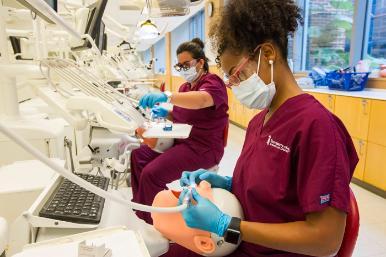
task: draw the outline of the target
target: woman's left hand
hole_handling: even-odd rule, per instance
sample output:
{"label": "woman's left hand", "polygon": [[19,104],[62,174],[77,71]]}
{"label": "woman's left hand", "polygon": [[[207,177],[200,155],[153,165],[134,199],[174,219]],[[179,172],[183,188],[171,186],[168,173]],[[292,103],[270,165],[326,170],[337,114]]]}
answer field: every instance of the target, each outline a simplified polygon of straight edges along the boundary
{"label": "woman's left hand", "polygon": [[[199,195],[195,188],[191,189],[192,198],[197,204],[190,203],[187,209],[182,212],[183,217],[188,227],[202,230],[211,232],[216,234],[220,236],[223,236],[231,221],[231,217],[219,210],[217,206],[207,199]],[[190,192],[189,190],[184,190],[179,199],[180,203],[184,202],[185,197],[187,197]]]}
{"label": "woman's left hand", "polygon": [[154,106],[151,111],[154,116],[154,118],[165,118],[169,115],[169,111],[166,109],[160,106]]}

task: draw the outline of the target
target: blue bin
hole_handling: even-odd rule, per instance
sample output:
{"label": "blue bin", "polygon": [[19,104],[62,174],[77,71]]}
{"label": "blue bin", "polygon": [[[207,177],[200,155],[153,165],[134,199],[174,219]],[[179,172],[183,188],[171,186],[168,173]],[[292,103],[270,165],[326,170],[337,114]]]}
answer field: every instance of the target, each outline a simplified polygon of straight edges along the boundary
{"label": "blue bin", "polygon": [[325,78],[318,78],[320,79],[315,79],[313,80],[314,84],[314,86],[327,86]]}
{"label": "blue bin", "polygon": [[330,72],[326,74],[326,83],[330,90],[331,89],[335,90],[352,91],[362,91],[366,86],[370,72],[357,72],[347,73],[339,72],[333,71],[335,72]]}

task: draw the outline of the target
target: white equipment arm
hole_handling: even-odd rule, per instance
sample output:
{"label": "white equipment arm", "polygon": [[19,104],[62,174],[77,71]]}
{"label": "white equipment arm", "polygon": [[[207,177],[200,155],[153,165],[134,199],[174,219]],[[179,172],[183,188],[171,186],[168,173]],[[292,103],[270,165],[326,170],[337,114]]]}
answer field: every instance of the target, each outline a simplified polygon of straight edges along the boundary
{"label": "white equipment arm", "polygon": [[[52,82],[52,77],[61,79],[63,87],[67,87],[66,92],[79,92],[69,97],[66,104],[66,108],[71,111],[86,111],[94,113],[100,126],[104,127],[114,132],[134,134],[135,129],[143,125],[146,120],[140,112],[136,108],[136,102],[116,90],[108,84],[101,80],[91,73],[79,67],[71,61],[58,59],[54,60],[45,60],[41,62],[42,67],[48,68],[45,76]],[[81,96],[78,95],[81,91]],[[56,88],[60,91],[62,89]]]}
{"label": "white equipment arm", "polygon": [[171,213],[181,212],[187,208],[187,204],[183,203],[183,204],[176,207],[169,207],[165,208],[159,207],[154,207],[140,204],[129,201],[110,193],[103,190],[104,189],[99,188],[77,176],[71,173],[56,163],[51,160],[40,152],[25,140],[9,129],[0,122],[0,132],[7,136],[25,150],[42,162],[65,178],[87,190],[95,194],[108,200],[114,201],[118,203],[133,209],[148,212]]}
{"label": "white equipment arm", "polygon": [[74,37],[78,39],[81,39],[82,37],[78,32],[63,20],[47,3],[43,0],[22,0],[24,1],[44,15],[46,17],[62,28]]}
{"label": "white equipment arm", "polygon": [[126,114],[114,108],[99,98],[86,96],[83,97],[79,96],[75,96],[68,99],[66,103],[66,109],[74,111],[80,111],[85,110],[94,113],[96,117],[98,122],[101,126],[106,128],[113,132],[133,134],[135,130],[138,127],[136,123],[131,120],[129,116],[125,115]]}

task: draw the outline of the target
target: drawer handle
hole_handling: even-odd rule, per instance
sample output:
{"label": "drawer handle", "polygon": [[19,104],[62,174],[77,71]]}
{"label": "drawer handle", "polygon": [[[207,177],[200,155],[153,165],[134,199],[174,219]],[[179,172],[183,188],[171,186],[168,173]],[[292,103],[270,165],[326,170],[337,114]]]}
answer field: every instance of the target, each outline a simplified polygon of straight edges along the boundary
{"label": "drawer handle", "polygon": [[363,151],[362,151],[364,144],[363,140],[359,140],[359,155],[362,156],[363,156]]}
{"label": "drawer handle", "polygon": [[333,108],[332,104],[333,100],[333,98],[330,94],[328,97],[329,97],[329,106],[331,110]]}
{"label": "drawer handle", "polygon": [[367,109],[368,103],[369,102],[365,99],[362,99],[362,103],[363,113],[364,115],[368,115]]}

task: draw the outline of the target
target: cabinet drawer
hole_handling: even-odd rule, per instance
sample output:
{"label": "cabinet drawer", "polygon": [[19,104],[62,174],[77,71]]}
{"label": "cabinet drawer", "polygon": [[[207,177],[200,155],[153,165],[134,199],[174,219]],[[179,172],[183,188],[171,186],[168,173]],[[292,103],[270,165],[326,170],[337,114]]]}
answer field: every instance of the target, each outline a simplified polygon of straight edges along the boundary
{"label": "cabinet drawer", "polygon": [[367,148],[367,143],[365,140],[354,138],[352,138],[355,148],[359,158],[359,161],[357,165],[354,173],[354,177],[360,180],[363,180],[363,178],[365,167],[366,158]]}
{"label": "cabinet drawer", "polygon": [[321,104],[331,112],[333,113],[334,112],[335,104],[335,95],[328,94],[314,93],[308,93],[314,96]]}
{"label": "cabinet drawer", "polygon": [[230,89],[227,89],[228,97],[228,104],[229,108],[228,115],[229,113],[229,118],[232,122],[234,120],[235,112],[234,108],[233,104],[234,106],[233,94]]}
{"label": "cabinet drawer", "polygon": [[335,103],[335,115],[339,117],[345,125],[351,136],[355,138],[368,139],[368,130],[370,117],[371,105],[371,100],[351,97],[340,96],[336,96]]}
{"label": "cabinet drawer", "polygon": [[[370,115],[370,121],[369,128],[368,141],[372,143],[378,144],[384,146],[386,146],[386,119],[385,115],[386,105],[386,101],[383,101],[373,100],[372,103]],[[386,160],[386,155],[384,157]]]}
{"label": "cabinet drawer", "polygon": [[243,125],[242,124],[244,117],[245,114],[244,113],[243,105],[236,99],[235,99],[233,107],[234,107],[235,112],[234,116],[234,120],[233,121],[239,125]]}
{"label": "cabinet drawer", "polygon": [[386,190],[386,147],[368,142],[365,167],[364,177],[363,175],[364,181],[374,186],[383,190]]}

